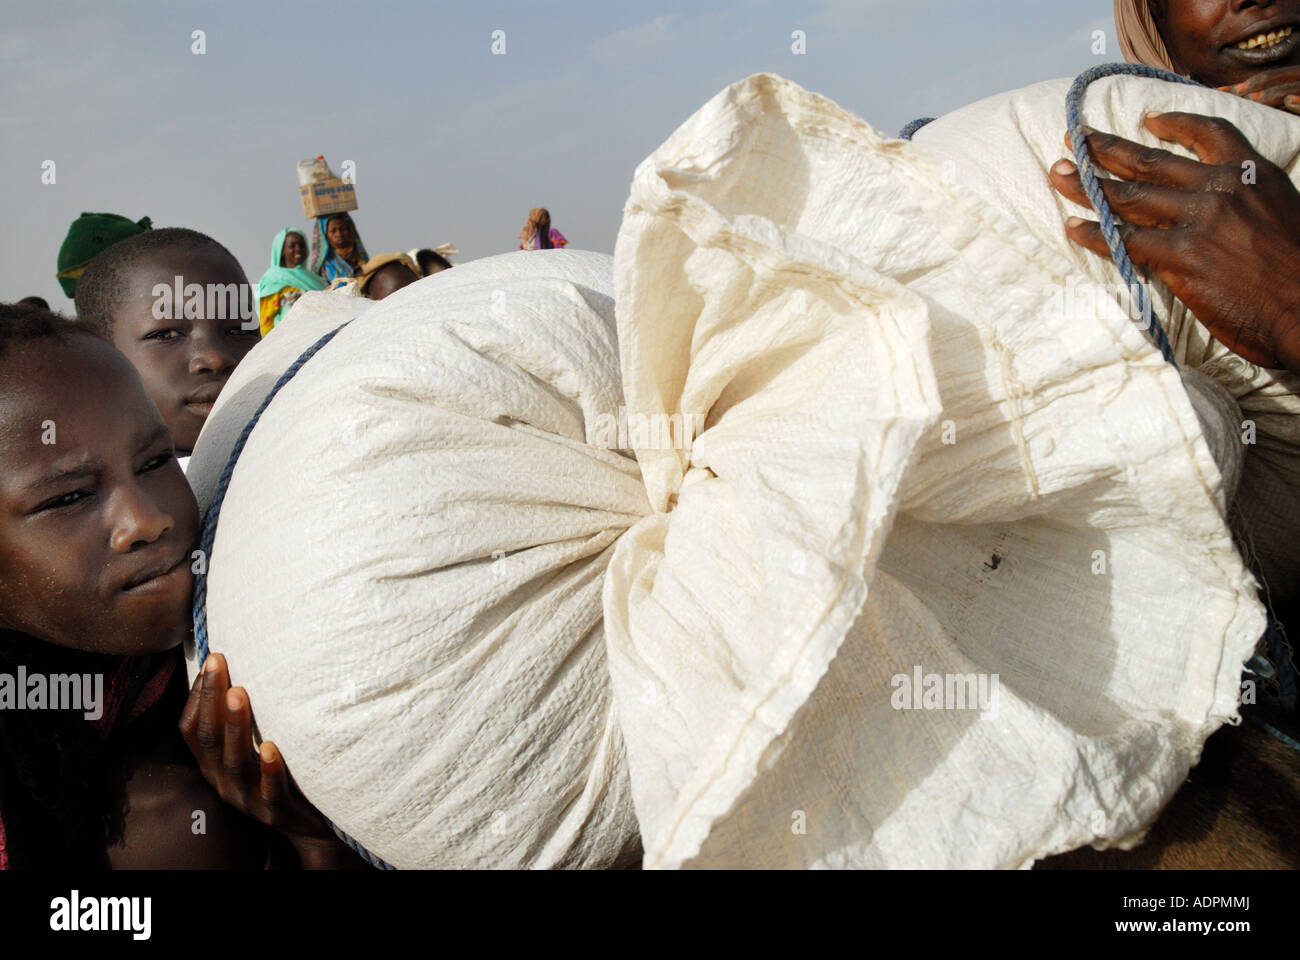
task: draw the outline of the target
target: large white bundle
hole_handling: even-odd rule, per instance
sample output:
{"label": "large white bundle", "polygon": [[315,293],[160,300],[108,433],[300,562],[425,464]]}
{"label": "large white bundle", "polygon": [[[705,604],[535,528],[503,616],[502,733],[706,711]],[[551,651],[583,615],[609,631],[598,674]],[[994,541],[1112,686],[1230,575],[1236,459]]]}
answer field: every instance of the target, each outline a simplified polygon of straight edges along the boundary
{"label": "large white bundle", "polygon": [[637,860],[638,835],[605,664],[600,591],[611,545],[648,508],[636,463],[602,435],[621,407],[608,256],[560,252],[514,254],[465,265],[406,288],[379,304],[335,294],[308,294],[237,369],[206,426],[189,472],[205,512],[237,435],[282,371],[321,335],[356,316],[273,400],[245,446],[227,493],[211,557],[207,608],[210,648],[227,655],[234,682],[247,687],[262,735],[277,742],[305,796],[373,853],[398,867],[490,865],[607,866]]}
{"label": "large white bundle", "polygon": [[[190,470],[205,512],[238,434],[281,373],[320,335],[357,316],[276,395],[244,448],[223,505],[208,576],[207,613],[210,647],[227,655],[234,681],[248,688],[263,735],[276,740],[307,797],[372,852],[397,866],[606,865],[622,862],[640,840],[606,665],[601,603],[602,578],[618,534],[651,511],[636,461],[608,447],[636,444],[661,477],[711,416],[699,449],[714,467],[728,463],[727,484],[705,483],[676,510],[669,494],[659,519],[687,525],[693,567],[678,583],[682,616],[693,619],[687,645],[730,644],[726,668],[637,694],[655,724],[672,724],[679,707],[727,694],[737,679],[770,671],[775,647],[794,635],[836,645],[859,612],[866,583],[846,580],[891,501],[909,451],[939,406],[926,358],[924,310],[833,279],[791,273],[751,300],[775,336],[760,343],[723,335],[707,370],[730,377],[727,397],[687,416],[644,417],[660,406],[624,408],[614,338],[611,261],[594,254],[532,252],[476,262],[411,286],[378,305],[336,295],[308,295],[235,372],[206,428]],[[679,343],[637,351],[648,376],[687,357]],[[621,614],[640,573],[625,566],[606,591]],[[795,709],[817,678],[786,656],[798,684],[787,705]],[[709,731],[677,730],[684,746]],[[656,528],[640,528],[637,541],[653,540]]]}
{"label": "large white bundle", "polygon": [[[310,800],[373,852],[398,866],[618,864],[644,844],[646,866],[1019,865],[1056,850],[1133,838],[1175,789],[1210,732],[1235,713],[1239,671],[1264,623],[1226,528],[1222,471],[1232,475],[1241,451],[1221,441],[1231,402],[1205,377],[1184,384],[1115,305],[1082,322],[1052,309],[1052,291],[1080,278],[1062,237],[1037,239],[1015,212],[971,197],[919,148],[884,138],[836,106],[775,77],[755,77],[722,91],[637,170],[616,252],[617,339],[608,258],[560,251],[494,257],[428,278],[379,304],[312,294],[239,367],[206,428],[190,470],[205,509],[239,431],[280,373],[318,336],[358,314],[274,399],[243,452],[221,514],[208,583],[208,631]],[[998,674],[996,710],[896,709],[900,684],[922,674]],[[984,133],[1013,159],[1023,147],[999,130]]]}
{"label": "large white bundle", "polygon": [[[636,410],[708,414],[708,427],[690,452],[637,449],[653,508],[617,545],[604,592],[611,669],[648,866],[1016,866],[1073,846],[1134,842],[1184,778],[1209,733],[1236,714],[1240,670],[1265,626],[1263,612],[1225,524],[1227,497],[1199,413],[1230,477],[1240,468],[1240,447],[1225,442],[1235,410],[1209,378],[1190,376],[1187,388],[1113,301],[1082,315],[1057,308],[1060,292],[1089,276],[1063,235],[1066,216],[1045,175],[1063,136],[1065,81],[994,99],[950,142],[984,171],[1017,171],[999,192],[921,147],[885,138],[832,102],[763,74],[726,88],[637,169],[615,257],[626,402]],[[1261,108],[1206,91],[1130,80],[1102,85],[1114,93],[1086,111],[1090,124],[1132,136],[1145,109],[1215,112],[1262,132]],[[998,680],[990,709],[929,709],[930,675]],[[1266,156],[1295,158],[1293,130],[1257,140]],[[944,138],[948,120],[926,129],[930,144]],[[1021,130],[1048,130],[1029,147]]]}

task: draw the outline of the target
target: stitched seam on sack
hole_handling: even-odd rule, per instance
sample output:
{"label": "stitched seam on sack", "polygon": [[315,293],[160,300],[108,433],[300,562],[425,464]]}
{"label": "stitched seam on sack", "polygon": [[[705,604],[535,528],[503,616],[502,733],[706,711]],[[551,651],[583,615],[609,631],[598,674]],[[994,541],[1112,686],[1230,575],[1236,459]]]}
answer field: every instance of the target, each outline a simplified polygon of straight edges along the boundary
{"label": "stitched seam on sack", "polygon": [[996,340],[992,342],[999,355],[999,365],[1003,386],[1012,417],[1011,424],[1013,437],[1021,462],[1022,472],[1029,483],[1031,495],[1034,500],[1040,499],[1038,479],[1033,467],[1023,429],[1023,398],[1029,394],[1024,386],[1015,378],[1011,368],[1011,353],[1001,341]]}

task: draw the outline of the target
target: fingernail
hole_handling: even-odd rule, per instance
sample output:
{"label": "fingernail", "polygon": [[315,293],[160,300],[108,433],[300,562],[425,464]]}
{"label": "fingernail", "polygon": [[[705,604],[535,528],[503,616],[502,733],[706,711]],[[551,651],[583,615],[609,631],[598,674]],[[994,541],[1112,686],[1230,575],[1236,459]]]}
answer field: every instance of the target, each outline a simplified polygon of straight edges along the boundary
{"label": "fingernail", "polygon": [[1052,171],[1057,174],[1063,176],[1073,175],[1077,170],[1076,164],[1067,159],[1060,159],[1052,166]]}
{"label": "fingernail", "polygon": [[1250,94],[1250,99],[1257,101],[1262,97],[1263,91],[1260,91]]}
{"label": "fingernail", "polygon": [[1162,111],[1151,110],[1153,111],[1147,111],[1144,115],[1144,119],[1150,119],[1157,118],[1163,115]]}
{"label": "fingernail", "polygon": [[1072,216],[1067,219],[1066,225],[1070,228],[1075,228],[1081,225],[1085,222],[1082,218],[1076,216]]}
{"label": "fingernail", "polygon": [[214,656],[209,656],[205,661],[203,668],[203,672],[206,674],[215,673],[217,669],[217,664]]}
{"label": "fingernail", "polygon": [[236,711],[240,710],[242,706],[242,699],[236,689],[231,689],[227,695],[227,706],[229,710]]}
{"label": "fingernail", "polygon": [[275,763],[278,757],[278,752],[272,742],[268,741],[264,741],[261,745],[259,751],[261,759],[264,763],[270,764]]}

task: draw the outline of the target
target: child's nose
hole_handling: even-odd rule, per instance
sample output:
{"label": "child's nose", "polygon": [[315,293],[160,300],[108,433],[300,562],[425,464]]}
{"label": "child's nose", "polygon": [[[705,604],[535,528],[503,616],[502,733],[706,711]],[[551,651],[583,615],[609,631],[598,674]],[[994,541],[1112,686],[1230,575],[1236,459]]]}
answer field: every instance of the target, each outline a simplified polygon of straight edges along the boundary
{"label": "child's nose", "polygon": [[220,372],[227,370],[237,363],[238,358],[233,348],[213,340],[197,340],[190,361],[190,373]]}
{"label": "child's nose", "polygon": [[111,537],[111,547],[116,552],[125,553],[139,546],[155,542],[174,526],[173,518],[153,501],[137,483],[124,484],[114,495],[113,526]]}

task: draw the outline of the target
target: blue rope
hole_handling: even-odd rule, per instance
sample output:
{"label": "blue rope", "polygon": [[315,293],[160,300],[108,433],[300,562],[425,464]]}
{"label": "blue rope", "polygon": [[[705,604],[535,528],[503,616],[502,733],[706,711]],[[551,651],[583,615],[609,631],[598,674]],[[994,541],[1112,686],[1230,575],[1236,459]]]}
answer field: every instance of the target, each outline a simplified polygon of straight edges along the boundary
{"label": "blue rope", "polygon": [[936,118],[930,117],[921,117],[910,122],[899,132],[898,139],[911,141],[915,133],[928,124],[932,122]]}
{"label": "blue rope", "polygon": [[1247,719],[1278,739],[1285,744],[1295,750],[1300,751],[1300,743],[1272,725],[1251,713],[1246,715]]}
{"label": "blue rope", "polygon": [[[211,554],[221,508],[239,458],[251,434],[262,416],[280,390],[292,379],[303,366],[348,324],[344,323],[323,336],[303,352],[282,374],[243,429],[218,480],[216,494],[204,518],[199,547],[207,561],[205,572],[196,578],[192,609],[194,625],[194,634],[200,671],[209,654],[206,613],[206,570],[211,561]],[[372,866],[379,869],[390,870],[396,869],[370,852],[322,814],[326,823],[342,842]]]}
{"label": "blue rope", "polygon": [[1256,660],[1264,660],[1268,665],[1268,671],[1260,673],[1264,679],[1276,682],[1280,702],[1290,709],[1294,709],[1297,697],[1297,679],[1294,665],[1283,628],[1269,610],[1269,623],[1264,636],[1265,656],[1256,655]]}
{"label": "blue rope", "polygon": [[1134,63],[1112,63],[1091,68],[1076,78],[1067,96],[1066,107],[1068,131],[1084,191],[1100,218],[1101,233],[1106,240],[1114,262],[1133,297],[1140,316],[1150,318],[1148,333],[1168,363],[1176,365],[1165,329],[1151,307],[1145,284],[1140,281],[1121,237],[1113,214],[1104,194],[1084,138],[1081,110],[1084,94],[1089,84],[1106,77],[1120,75],[1136,76],[1198,86],[1197,82],[1168,71]]}
{"label": "blue rope", "polygon": [[[1166,332],[1150,304],[1145,285],[1139,281],[1102,188],[1084,138],[1081,110],[1084,93],[1090,84],[1105,77],[1120,75],[1136,76],[1195,86],[1202,84],[1174,73],[1140,64],[1120,63],[1097,66],[1086,71],[1075,80],[1067,96],[1067,125],[1083,188],[1099,217],[1102,231],[1115,264],[1133,296],[1141,316],[1150,318],[1149,333],[1168,363],[1176,365]],[[1281,629],[1271,616],[1263,639],[1267,656],[1257,655],[1251,664],[1258,663],[1257,673],[1269,680],[1276,679],[1283,702],[1294,704],[1296,696],[1296,675]]]}
{"label": "blue rope", "polygon": [[[1116,266],[1132,295],[1140,316],[1149,318],[1149,334],[1165,360],[1177,367],[1165,329],[1150,303],[1145,284],[1140,281],[1121,236],[1112,211],[1105,197],[1095,166],[1087,149],[1081,116],[1083,98],[1088,86],[1098,80],[1111,76],[1135,76],[1195,86],[1202,85],[1175,73],[1141,64],[1113,63],[1090,68],[1075,79],[1067,95],[1066,116],[1070,139],[1084,191],[1099,216],[1101,230]],[[1294,704],[1297,692],[1296,674],[1280,629],[1272,617],[1263,639],[1267,656],[1257,654],[1251,665],[1264,679],[1277,680],[1283,701]],[[906,125],[898,136],[907,141],[934,118],[919,118]]]}

